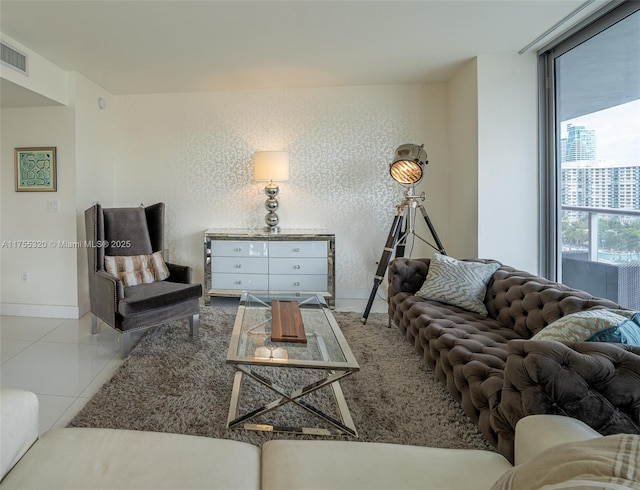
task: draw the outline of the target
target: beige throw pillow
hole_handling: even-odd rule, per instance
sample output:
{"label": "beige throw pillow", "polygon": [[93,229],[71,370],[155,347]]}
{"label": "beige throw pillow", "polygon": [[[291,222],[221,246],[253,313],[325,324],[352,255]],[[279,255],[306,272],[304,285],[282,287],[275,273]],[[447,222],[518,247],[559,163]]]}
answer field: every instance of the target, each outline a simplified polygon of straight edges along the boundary
{"label": "beige throw pillow", "polygon": [[164,280],[169,277],[169,271],[163,259],[161,250],[149,255],[123,256],[105,256],[105,267],[106,271],[121,280],[124,286],[127,287],[142,284],[146,284]]}

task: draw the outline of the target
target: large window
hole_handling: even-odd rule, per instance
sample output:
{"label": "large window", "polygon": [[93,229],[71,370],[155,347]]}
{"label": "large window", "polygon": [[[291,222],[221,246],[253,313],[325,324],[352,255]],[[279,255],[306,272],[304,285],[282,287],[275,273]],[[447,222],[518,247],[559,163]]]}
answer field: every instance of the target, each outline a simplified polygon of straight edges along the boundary
{"label": "large window", "polygon": [[545,161],[544,226],[546,274],[551,278],[601,297],[606,297],[630,308],[640,309],[640,1],[624,3],[541,54],[542,78],[545,106],[543,149]]}

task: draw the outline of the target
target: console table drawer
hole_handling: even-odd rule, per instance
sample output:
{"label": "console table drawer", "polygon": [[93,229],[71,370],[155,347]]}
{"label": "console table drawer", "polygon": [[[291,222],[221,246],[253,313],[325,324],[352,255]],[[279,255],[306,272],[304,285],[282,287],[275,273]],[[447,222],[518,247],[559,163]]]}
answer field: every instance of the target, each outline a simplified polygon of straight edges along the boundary
{"label": "console table drawer", "polygon": [[269,244],[269,257],[323,257],[326,261],[327,255],[327,241],[271,241]]}
{"label": "console table drawer", "polygon": [[253,257],[268,257],[268,242],[264,241],[224,240],[213,240],[211,243],[211,255],[218,257],[232,257],[236,256]]}
{"label": "console table drawer", "polygon": [[228,290],[267,290],[269,289],[269,276],[266,274],[240,274],[218,273],[212,276],[211,286],[213,289]]}
{"label": "console table drawer", "polygon": [[327,275],[328,269],[327,258],[303,258],[269,258],[269,274],[293,274],[297,275],[302,274],[316,274]]}
{"label": "console table drawer", "polygon": [[265,257],[247,257],[241,256],[239,257],[215,257],[211,264],[211,269],[213,274],[222,273],[226,273],[243,274],[247,273],[260,274],[268,274],[269,270],[269,260]]}
{"label": "console table drawer", "polygon": [[277,291],[304,291],[321,292],[327,290],[327,276],[319,275],[272,275],[269,276],[269,289]]}

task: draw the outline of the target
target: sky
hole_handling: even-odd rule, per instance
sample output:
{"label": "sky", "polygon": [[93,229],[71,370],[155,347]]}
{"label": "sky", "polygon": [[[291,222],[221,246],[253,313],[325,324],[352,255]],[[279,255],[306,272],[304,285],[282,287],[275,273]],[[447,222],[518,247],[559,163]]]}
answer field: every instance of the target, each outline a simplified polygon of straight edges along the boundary
{"label": "sky", "polygon": [[640,163],[640,99],[631,102],[562,122],[561,133],[562,138],[567,138],[567,125],[582,126],[596,131],[596,160],[611,160],[623,165]]}

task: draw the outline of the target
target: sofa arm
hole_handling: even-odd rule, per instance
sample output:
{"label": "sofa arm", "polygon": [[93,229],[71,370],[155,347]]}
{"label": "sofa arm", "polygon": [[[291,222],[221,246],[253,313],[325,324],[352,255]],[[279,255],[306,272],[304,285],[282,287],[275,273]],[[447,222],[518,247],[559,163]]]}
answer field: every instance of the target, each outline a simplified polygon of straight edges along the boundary
{"label": "sofa arm", "polygon": [[599,433],[582,422],[573,418],[557,415],[531,415],[525,417],[517,422],[515,430],[515,452],[514,465],[524,463],[549,448],[564,443],[584,441],[602,436]]}
{"label": "sofa arm", "polygon": [[39,404],[37,396],[33,393],[23,390],[3,388],[0,392],[0,481],[20,459],[37,439],[39,432]]}
{"label": "sofa arm", "polygon": [[493,424],[497,431],[512,431],[518,421],[527,415],[540,414],[553,414],[569,416],[582,421],[603,435],[618,433],[640,433],[640,348],[619,344],[592,342],[579,342],[567,344],[554,341],[513,340],[508,343],[508,355],[504,372],[504,384],[500,403],[494,413]]}
{"label": "sofa arm", "polygon": [[416,293],[422,285],[427,275],[430,259],[413,259],[402,257],[394,259],[390,262],[388,270],[388,297],[391,297],[398,293],[405,292],[412,294]]}
{"label": "sofa arm", "polygon": [[168,280],[168,281],[185,284],[191,284],[192,280],[192,267],[186,266],[170,263],[166,263],[168,269],[170,274]]}

